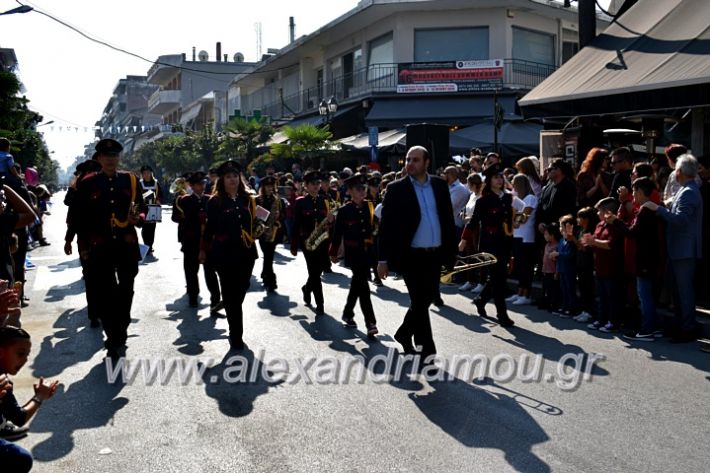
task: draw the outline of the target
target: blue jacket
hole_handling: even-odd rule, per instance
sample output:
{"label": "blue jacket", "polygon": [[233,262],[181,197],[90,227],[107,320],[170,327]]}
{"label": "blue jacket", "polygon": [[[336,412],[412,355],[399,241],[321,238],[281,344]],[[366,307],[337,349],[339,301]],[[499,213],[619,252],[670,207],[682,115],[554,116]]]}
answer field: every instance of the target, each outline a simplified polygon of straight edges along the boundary
{"label": "blue jacket", "polygon": [[670,209],[658,207],[658,215],[667,222],[666,233],[666,240],[669,259],[674,260],[693,258],[702,258],[702,221],[703,205],[701,195],[696,181],[689,181],[675,196]]}

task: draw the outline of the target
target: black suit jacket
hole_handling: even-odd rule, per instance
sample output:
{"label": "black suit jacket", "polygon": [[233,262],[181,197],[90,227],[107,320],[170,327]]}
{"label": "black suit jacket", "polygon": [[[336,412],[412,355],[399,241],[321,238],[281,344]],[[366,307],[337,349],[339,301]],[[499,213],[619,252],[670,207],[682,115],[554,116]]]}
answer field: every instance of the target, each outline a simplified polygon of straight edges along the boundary
{"label": "black suit jacket", "polygon": [[[379,261],[386,261],[390,269],[397,272],[405,272],[416,267],[416,262],[412,256],[411,243],[421,220],[421,212],[414,187],[408,176],[389,184],[384,199],[378,237]],[[442,246],[441,257],[443,266],[452,267],[457,250],[457,243],[455,239],[455,226],[449,190],[446,181],[438,177],[431,176],[432,187],[434,192],[441,229]]]}

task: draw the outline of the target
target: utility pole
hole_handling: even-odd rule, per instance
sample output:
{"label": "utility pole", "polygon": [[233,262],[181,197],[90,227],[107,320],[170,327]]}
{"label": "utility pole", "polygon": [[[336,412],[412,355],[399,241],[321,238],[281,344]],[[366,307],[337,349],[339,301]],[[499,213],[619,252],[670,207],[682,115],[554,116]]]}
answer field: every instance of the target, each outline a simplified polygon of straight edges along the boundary
{"label": "utility pole", "polygon": [[595,0],[578,0],[578,12],[579,34],[579,47],[581,49],[588,45],[596,36],[596,17]]}

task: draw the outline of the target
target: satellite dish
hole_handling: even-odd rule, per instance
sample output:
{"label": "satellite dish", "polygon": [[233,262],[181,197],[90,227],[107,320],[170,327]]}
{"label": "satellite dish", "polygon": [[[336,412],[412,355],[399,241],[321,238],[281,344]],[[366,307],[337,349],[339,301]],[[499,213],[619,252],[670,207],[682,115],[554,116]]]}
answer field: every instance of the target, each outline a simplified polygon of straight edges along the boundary
{"label": "satellite dish", "polygon": [[201,50],[198,54],[199,61],[204,62],[208,61],[208,58],[209,56],[206,50]]}
{"label": "satellite dish", "polygon": [[235,63],[240,63],[244,62],[244,56],[242,53],[238,52],[234,54],[233,58]]}

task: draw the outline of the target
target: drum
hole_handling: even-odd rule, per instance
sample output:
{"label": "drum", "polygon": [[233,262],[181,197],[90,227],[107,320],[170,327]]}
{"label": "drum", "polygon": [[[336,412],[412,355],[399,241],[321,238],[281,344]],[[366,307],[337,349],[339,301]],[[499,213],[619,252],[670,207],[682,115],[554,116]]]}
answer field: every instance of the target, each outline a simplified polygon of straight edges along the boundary
{"label": "drum", "polygon": [[160,205],[151,205],[153,204],[147,206],[148,210],[145,221],[148,223],[161,222],[162,220],[162,209]]}

